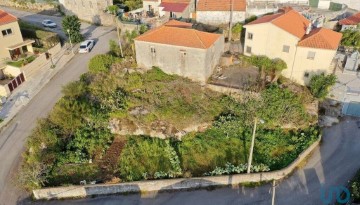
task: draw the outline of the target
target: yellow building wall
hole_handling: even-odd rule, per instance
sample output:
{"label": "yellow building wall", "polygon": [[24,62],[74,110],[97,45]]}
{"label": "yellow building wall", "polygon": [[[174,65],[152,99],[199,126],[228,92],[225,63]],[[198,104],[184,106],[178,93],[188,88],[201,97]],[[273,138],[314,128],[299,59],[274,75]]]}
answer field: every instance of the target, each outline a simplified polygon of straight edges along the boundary
{"label": "yellow building wall", "polygon": [[[24,42],[23,41],[22,35],[20,29],[20,28],[17,21],[15,22],[9,23],[4,25],[0,25],[0,59],[9,58],[10,58],[10,56],[9,52],[6,48],[13,45]],[[2,31],[7,29],[11,29],[12,30],[12,34],[4,36],[2,35]]]}
{"label": "yellow building wall", "polygon": [[[334,50],[318,49],[301,47],[297,47],[298,42],[300,39],[270,23],[263,23],[265,24],[249,25],[245,25],[246,31],[244,50],[244,55],[248,56],[255,55],[264,55],[272,59],[279,58],[285,61],[287,65],[287,69],[282,72],[282,75],[298,83],[303,85],[307,83],[313,74],[324,72],[329,73],[329,68],[336,51]],[[317,52],[314,60],[307,59],[308,51]],[[283,45],[289,46],[289,52],[283,52]],[[253,33],[253,40],[248,39],[248,33]],[[251,53],[246,53],[247,46],[251,47]],[[309,77],[304,77],[305,73],[309,73]]]}
{"label": "yellow building wall", "polygon": [[[298,47],[297,50],[294,66],[292,72],[290,72],[290,76],[285,76],[296,82],[303,85],[308,83],[313,75],[319,74],[321,73],[330,74],[332,71],[330,67],[332,61],[336,53],[336,50],[319,49],[302,47]],[[312,60],[307,58],[309,51],[315,52],[315,58]],[[304,73],[308,73],[309,75],[307,78]]]}

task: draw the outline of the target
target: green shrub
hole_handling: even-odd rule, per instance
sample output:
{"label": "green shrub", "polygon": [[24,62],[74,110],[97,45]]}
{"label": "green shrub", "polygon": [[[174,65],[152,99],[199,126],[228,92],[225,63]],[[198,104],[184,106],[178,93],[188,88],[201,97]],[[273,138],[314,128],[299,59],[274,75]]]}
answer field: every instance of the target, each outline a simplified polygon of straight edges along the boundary
{"label": "green shrub", "polygon": [[101,55],[97,55],[90,60],[89,65],[89,71],[93,73],[106,72],[108,72],[113,64],[120,61],[119,59],[113,56],[104,54],[99,54]]}
{"label": "green shrub", "polygon": [[119,171],[122,179],[128,181],[139,180],[144,179],[144,174],[150,179],[155,177],[155,172],[163,172],[167,173],[171,171],[174,171],[166,149],[167,146],[165,140],[160,139],[156,138],[152,138],[143,136],[132,136],[128,141],[120,157]]}
{"label": "green shrub", "polygon": [[311,79],[309,85],[310,90],[313,96],[319,99],[323,99],[329,94],[329,90],[331,86],[335,85],[336,81],[336,77],[334,74],[326,75],[323,73],[319,75],[313,75]]}

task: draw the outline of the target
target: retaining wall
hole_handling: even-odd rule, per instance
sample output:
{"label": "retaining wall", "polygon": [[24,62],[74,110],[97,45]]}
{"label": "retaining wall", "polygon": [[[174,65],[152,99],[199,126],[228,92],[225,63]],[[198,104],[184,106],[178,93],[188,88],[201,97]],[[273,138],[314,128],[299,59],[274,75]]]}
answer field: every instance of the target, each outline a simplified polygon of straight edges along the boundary
{"label": "retaining wall", "polygon": [[151,192],[182,190],[220,186],[237,185],[241,183],[250,182],[258,182],[272,180],[278,180],[283,178],[293,172],[296,167],[318,146],[321,140],[321,137],[307,149],[302,152],[294,162],[287,167],[281,170],[269,172],[246,174],[239,174],[223,176],[215,176],[191,178],[170,179],[162,180],[154,180],[104,185],[106,184],[98,185],[74,186],[50,188],[33,190],[33,195],[35,199],[55,199],[76,198],[87,197],[97,195],[123,194],[126,193]]}
{"label": "retaining wall", "polygon": [[23,2],[21,3],[9,0],[0,0],[0,5],[3,6],[18,8],[22,9],[38,11],[42,11],[46,10],[47,11],[51,11],[55,13],[59,11],[56,10],[58,10],[56,4],[39,3]]}

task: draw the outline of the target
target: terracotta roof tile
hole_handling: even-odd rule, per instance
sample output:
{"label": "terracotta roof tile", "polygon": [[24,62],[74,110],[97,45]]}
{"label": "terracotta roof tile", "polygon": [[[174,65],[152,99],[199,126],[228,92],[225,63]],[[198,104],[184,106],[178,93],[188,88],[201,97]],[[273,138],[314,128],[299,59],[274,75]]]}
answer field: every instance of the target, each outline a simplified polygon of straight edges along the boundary
{"label": "terracotta roof tile", "polygon": [[356,13],[358,14],[355,14],[347,18],[340,20],[339,23],[341,25],[356,25],[360,23],[360,13]]}
{"label": "terracotta roof tile", "polygon": [[176,3],[166,2],[162,2],[160,5],[160,7],[164,7],[163,11],[174,12],[182,12],[187,8],[189,4],[187,3]]}
{"label": "terracotta roof tile", "polygon": [[162,2],[173,3],[189,3],[192,1],[190,0],[162,0]]}
{"label": "terracotta roof tile", "polygon": [[[231,7],[231,2],[232,0],[199,0],[197,6],[197,10],[200,11],[230,11]],[[234,11],[245,11],[246,9],[246,0],[233,0],[234,3],[233,7]]]}
{"label": "terracotta roof tile", "polygon": [[336,50],[338,47],[342,37],[342,34],[331,30],[329,29],[322,28],[319,28],[312,30],[309,34],[304,36],[300,42],[299,41],[298,46],[303,47],[307,47],[323,49],[327,49]]}
{"label": "terracotta roof tile", "polygon": [[175,20],[171,20],[166,23],[164,25],[172,27],[187,28],[192,28],[192,23],[188,23],[180,21]]}
{"label": "terracotta roof tile", "polygon": [[0,25],[7,24],[12,22],[17,21],[17,17],[14,16],[0,9]]}
{"label": "terracotta roof tile", "polygon": [[140,36],[135,39],[135,41],[140,41],[156,43],[163,44],[178,46],[188,47],[195,48],[206,49],[212,46],[221,36],[220,34],[216,34],[204,32],[199,31],[194,29],[182,28],[164,25],[164,26],[159,27],[149,31]]}
{"label": "terracotta roof tile", "polygon": [[310,21],[296,11],[292,9],[287,7],[284,11],[286,12],[284,12],[271,15],[267,15],[260,18],[247,24],[248,25],[252,25],[264,23],[269,23],[269,22],[286,31],[299,38],[301,38],[305,35],[307,27],[309,26],[310,22]]}

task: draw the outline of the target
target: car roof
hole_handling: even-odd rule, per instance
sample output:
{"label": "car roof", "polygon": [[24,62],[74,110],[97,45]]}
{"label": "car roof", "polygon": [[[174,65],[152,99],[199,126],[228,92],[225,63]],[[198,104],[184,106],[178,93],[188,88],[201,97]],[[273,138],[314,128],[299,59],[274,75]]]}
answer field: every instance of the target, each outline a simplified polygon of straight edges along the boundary
{"label": "car roof", "polygon": [[48,21],[53,22],[53,21],[49,19],[45,19],[44,21]]}
{"label": "car roof", "polygon": [[80,45],[87,45],[88,43],[94,41],[92,40],[87,40],[83,41]]}

